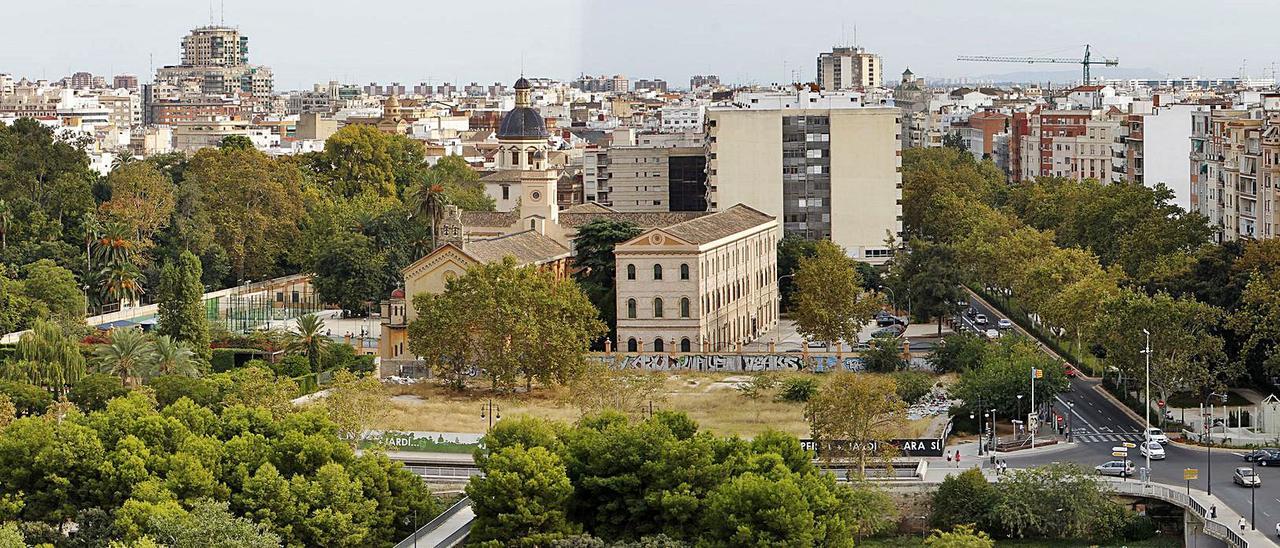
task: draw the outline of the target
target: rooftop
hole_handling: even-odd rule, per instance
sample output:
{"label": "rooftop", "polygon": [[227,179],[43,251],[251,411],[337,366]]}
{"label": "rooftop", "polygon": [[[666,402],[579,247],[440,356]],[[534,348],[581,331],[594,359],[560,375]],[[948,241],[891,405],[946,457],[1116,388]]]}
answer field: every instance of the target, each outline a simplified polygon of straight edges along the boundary
{"label": "rooftop", "polygon": [[499,261],[508,256],[514,257],[519,264],[537,264],[568,256],[571,251],[553,239],[533,230],[526,231],[489,239],[471,241],[464,244],[464,251],[482,263],[489,263]]}
{"label": "rooftop", "polygon": [[723,211],[703,216],[666,227],[661,230],[690,243],[699,245],[709,243],[773,221],[776,218],[745,205],[737,204]]}

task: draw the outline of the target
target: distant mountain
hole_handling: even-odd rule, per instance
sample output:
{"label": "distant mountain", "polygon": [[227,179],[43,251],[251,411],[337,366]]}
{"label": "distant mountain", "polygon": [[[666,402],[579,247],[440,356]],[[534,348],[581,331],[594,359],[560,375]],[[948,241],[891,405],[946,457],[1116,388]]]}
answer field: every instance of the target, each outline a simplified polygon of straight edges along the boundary
{"label": "distant mountain", "polygon": [[[1066,85],[1079,83],[1081,76],[1081,72],[1078,68],[1063,70],[1024,71],[961,77],[963,78],[944,78],[928,79],[928,83],[946,84],[957,85],[963,82],[970,84],[980,83],[985,84],[1040,83],[1048,82],[1057,85]],[[1093,67],[1092,72],[1093,76],[1115,79],[1134,79],[1163,78],[1167,76],[1153,69],[1146,68],[1126,69]]]}

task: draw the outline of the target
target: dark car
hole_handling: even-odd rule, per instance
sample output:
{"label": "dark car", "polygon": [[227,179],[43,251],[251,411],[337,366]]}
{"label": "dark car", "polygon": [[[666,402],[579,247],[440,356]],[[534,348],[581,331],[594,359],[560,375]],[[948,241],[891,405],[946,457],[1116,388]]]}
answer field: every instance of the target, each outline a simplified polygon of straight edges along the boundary
{"label": "dark car", "polygon": [[1261,467],[1280,466],[1280,451],[1266,451],[1261,454],[1254,457],[1253,461],[1256,465]]}
{"label": "dark car", "polygon": [[897,319],[891,315],[887,314],[881,314],[876,316],[876,323],[878,327],[885,327],[893,325],[897,323]]}
{"label": "dark car", "polygon": [[1247,462],[1252,462],[1261,457],[1271,453],[1280,452],[1280,448],[1262,448],[1243,454],[1243,460]]}

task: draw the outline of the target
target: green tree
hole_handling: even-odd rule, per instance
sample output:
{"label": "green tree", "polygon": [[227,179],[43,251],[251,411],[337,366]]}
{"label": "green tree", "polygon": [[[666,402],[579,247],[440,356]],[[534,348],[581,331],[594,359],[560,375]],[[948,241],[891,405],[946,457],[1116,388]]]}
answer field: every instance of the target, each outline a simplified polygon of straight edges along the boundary
{"label": "green tree", "polygon": [[864,477],[867,463],[874,457],[892,456],[894,452],[888,443],[905,423],[906,404],[897,397],[897,385],[891,377],[864,375],[841,371],[833,375],[807,404],[805,412],[815,442],[821,449],[820,456],[829,462],[838,458],[851,456],[857,464],[859,474]]}
{"label": "green tree", "polygon": [[[605,335],[609,340],[617,342],[616,277],[616,261],[614,255],[615,246],[638,236],[643,230],[630,222],[607,219],[595,219],[580,227],[574,241],[576,271],[574,275],[583,291],[599,312],[600,319],[606,324],[608,331]],[[603,345],[597,345],[601,350]]]}
{"label": "green tree", "polygon": [[773,478],[752,473],[748,473],[732,479],[719,486],[708,495],[704,524],[706,531],[701,540],[709,546],[765,547],[770,546],[806,547],[814,544],[813,515],[802,490],[791,477]]}
{"label": "green tree", "polygon": [[58,523],[65,519],[74,517],[78,507],[90,506],[100,499],[96,491],[104,456],[103,446],[93,430],[73,420],[55,421],[39,417],[26,417],[15,421],[6,427],[0,435],[0,485],[6,493],[21,493],[23,505],[20,513],[23,520]]}
{"label": "green tree", "polygon": [[999,498],[998,490],[984,477],[979,469],[971,468],[962,473],[947,476],[939,486],[933,497],[929,519],[932,526],[941,529],[954,528],[965,524],[976,525],[981,527],[988,523],[989,515]]}
{"label": "green tree", "polygon": [[573,492],[565,467],[560,458],[541,447],[527,448],[517,445],[503,448],[488,455],[483,470],[485,475],[473,477],[466,488],[467,495],[471,497],[476,516],[471,533],[476,541],[498,540],[507,545],[538,545],[555,536],[572,533],[572,526],[567,517],[568,502]]}
{"label": "green tree", "polygon": [[923,542],[927,548],[993,548],[995,543],[986,532],[975,529],[972,525],[958,524],[950,531],[935,531]]}
{"label": "green tree", "polygon": [[43,309],[38,312],[40,318],[53,319],[68,325],[81,323],[87,307],[85,295],[79,287],[74,274],[69,270],[60,266],[48,259],[42,259],[23,267],[22,293]]}
{"label": "green tree", "polygon": [[485,193],[483,185],[479,180],[479,174],[460,156],[448,155],[439,159],[428,171],[428,178],[442,185],[447,203],[453,204],[465,211],[494,211],[496,201]]}
{"label": "green tree", "polygon": [[85,373],[86,368],[84,356],[81,352],[79,343],[62,328],[54,323],[37,320],[32,330],[20,336],[13,357],[14,362],[5,366],[6,378],[23,380],[47,388],[59,396],[65,395],[69,386],[77,382]]}
{"label": "green tree", "polygon": [[327,243],[318,253],[312,268],[314,275],[312,283],[319,297],[326,302],[337,304],[346,312],[363,317],[368,311],[368,303],[375,302],[384,295],[384,288],[387,284],[383,278],[385,265],[383,257],[376,253],[365,236],[355,234]]}
{"label": "green tree", "polygon": [[137,383],[155,364],[155,352],[154,343],[138,328],[117,328],[111,331],[109,341],[96,346],[94,350],[99,370],[119,377],[126,387]]}
{"label": "green tree", "polygon": [[328,394],[322,404],[330,419],[336,426],[337,432],[341,438],[350,441],[353,449],[366,430],[382,421],[392,410],[390,400],[377,377],[370,375],[359,377],[348,371],[339,371],[335,375]]}
{"label": "green tree", "polygon": [[157,515],[148,524],[149,536],[169,546],[205,546],[217,548],[263,548],[280,546],[281,538],[269,531],[267,526],[234,515],[228,511],[228,503],[202,499],[195,502],[189,512]]}
{"label": "green tree", "polygon": [[[804,238],[794,234],[787,234],[777,243],[777,271],[781,303],[783,310],[791,311],[793,304],[792,300],[795,289],[794,274],[799,266],[801,259],[813,257],[816,253],[817,241]],[[867,287],[877,287],[869,285]]]}
{"label": "green tree", "polygon": [[217,148],[224,149],[249,150],[255,149],[252,141],[248,136],[242,135],[230,135],[223,138]]}
{"label": "green tree", "polygon": [[307,314],[297,319],[297,333],[292,333],[287,347],[289,351],[302,354],[306,357],[311,367],[311,372],[316,374],[320,373],[320,362],[328,351],[332,342],[325,333],[325,322],[314,314]]}
{"label": "green tree", "polygon": [[149,242],[156,232],[168,224],[175,205],[174,184],[150,162],[128,162],[112,170],[105,181],[110,191],[110,199],[99,206],[100,212],[112,222],[120,222],[131,229],[133,237],[140,242]]}
{"label": "green tree", "polygon": [[904,402],[916,402],[931,392],[934,385],[934,377],[922,371],[897,371],[891,375],[897,386],[897,395]]}
{"label": "green tree", "polygon": [[[321,181],[327,183],[335,194],[348,197],[367,192],[385,196],[396,196],[396,182],[397,161],[391,138],[373,126],[358,124],[350,124],[342,128],[326,140],[324,151],[312,157],[312,163]],[[424,153],[420,142],[416,143],[419,161]],[[423,169],[426,165],[418,165],[416,169]]]}
{"label": "green tree", "polygon": [[928,359],[929,364],[932,370],[939,373],[962,372],[978,367],[983,363],[988,344],[984,339],[971,333],[961,332],[945,336],[934,348]]}
{"label": "green tree", "polygon": [[211,357],[208,315],[203,300],[204,286],[201,280],[203,275],[201,262],[192,252],[184,251],[176,261],[166,263],[162,271],[157,297],[159,318],[156,328],[156,334],[167,336],[178,342],[185,342],[205,361]]}
{"label": "green tree", "polygon": [[38,386],[29,383],[12,381],[0,381],[0,394],[4,395],[14,406],[17,415],[22,416],[36,415],[44,412],[54,403],[50,392]]}
{"label": "green tree", "polygon": [[1107,490],[1090,474],[1073,464],[1052,464],[1014,471],[1002,477],[995,488],[1001,495],[990,513],[992,526],[1007,536],[1017,538],[1065,539],[1108,539],[1116,536],[1120,508],[1110,500]]}
{"label": "green tree", "polygon": [[119,380],[113,376],[102,373],[92,373],[84,376],[71,386],[68,399],[83,411],[88,412],[105,409],[108,402],[113,399],[127,394],[129,390],[122,386]]}
{"label": "green tree", "polygon": [[464,275],[449,282],[443,294],[422,294],[414,297],[414,304],[420,315],[409,327],[410,349],[415,354],[424,357],[451,386],[461,390],[472,371],[483,371],[498,389],[511,390],[518,379],[523,378],[526,389],[531,389],[534,378],[543,383],[567,383],[581,374],[586,364],[585,353],[591,341],[604,332],[604,326],[597,318],[597,312],[574,282],[555,278],[553,274],[530,266],[519,267],[512,257],[501,261],[473,266]]}
{"label": "green tree", "polygon": [[942,142],[944,147],[948,148],[952,148],[967,154],[970,153],[964,139],[958,131],[950,132],[943,136]]}
{"label": "green tree", "polygon": [[176,341],[165,335],[158,335],[153,341],[154,358],[151,371],[146,374],[147,378],[158,375],[177,375],[191,377],[198,376],[202,368],[202,363],[199,357],[191,348],[189,344],[183,341]]}
{"label": "green tree", "polygon": [[796,289],[793,299],[795,306],[792,313],[798,332],[810,340],[832,343],[842,341],[850,343],[856,340],[862,328],[882,306],[880,299],[863,287],[858,273],[857,262],[847,256],[842,248],[827,239],[816,243],[814,256],[800,259],[794,278]]}
{"label": "green tree", "polygon": [[939,336],[945,319],[955,312],[957,302],[966,295],[961,288],[963,277],[955,252],[951,247],[914,239],[910,245],[910,251],[903,260],[895,260],[891,276],[897,280],[896,286],[905,290],[909,295],[912,314],[921,321],[926,321],[937,318]]}
{"label": "green tree", "polygon": [[1103,305],[1104,314],[1095,326],[1094,340],[1104,349],[1108,365],[1118,368],[1123,375],[1132,379],[1145,379],[1146,358],[1142,352],[1146,343],[1144,329],[1150,332],[1150,349],[1151,384],[1159,398],[1167,401],[1174,392],[1195,391],[1203,387],[1217,388],[1225,380],[1234,380],[1240,370],[1226,363],[1222,338],[1215,332],[1223,317],[1222,311],[1188,297],[1176,299],[1162,292],[1152,296],[1130,290],[1122,290],[1118,296]]}
{"label": "green tree", "polygon": [[949,392],[954,396],[973,406],[980,398],[984,405],[995,408],[1000,416],[1011,416],[1016,413],[1019,405],[1017,397],[1020,393],[1028,403],[1021,406],[1022,412],[1030,412],[1032,368],[1044,371],[1042,377],[1035,380],[1035,400],[1038,404],[1051,402],[1055,396],[1063,391],[1068,385],[1064,365],[1041,351],[1037,343],[1024,337],[1007,335],[1001,338],[997,344],[991,346],[985,354],[981,366],[963,371],[958,381]]}
{"label": "green tree", "polygon": [[902,370],[907,366],[906,361],[903,356],[903,339],[890,334],[880,334],[873,337],[869,342],[869,349],[863,352],[861,356],[868,371],[880,373],[890,373]]}

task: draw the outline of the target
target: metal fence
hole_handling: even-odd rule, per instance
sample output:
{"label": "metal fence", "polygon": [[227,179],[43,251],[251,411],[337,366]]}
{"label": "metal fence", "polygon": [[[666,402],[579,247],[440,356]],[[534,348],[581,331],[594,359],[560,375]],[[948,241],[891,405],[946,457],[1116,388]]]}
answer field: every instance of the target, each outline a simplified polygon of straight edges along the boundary
{"label": "metal fence", "polygon": [[465,481],[473,476],[477,476],[482,474],[478,468],[469,466],[430,466],[406,465],[405,468],[425,479],[446,480],[456,480]]}
{"label": "metal fence", "polygon": [[1204,529],[1205,533],[1215,538],[1220,539],[1237,548],[1246,548],[1250,545],[1247,540],[1240,536],[1234,528],[1210,517],[1208,509],[1193,496],[1189,496],[1187,492],[1172,486],[1160,484],[1149,484],[1139,481],[1128,481],[1112,479],[1104,480],[1115,493],[1124,495],[1154,498],[1173,503],[1195,513],[1205,524]]}

